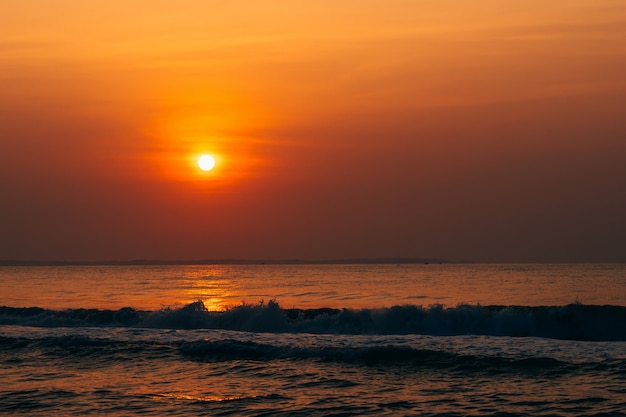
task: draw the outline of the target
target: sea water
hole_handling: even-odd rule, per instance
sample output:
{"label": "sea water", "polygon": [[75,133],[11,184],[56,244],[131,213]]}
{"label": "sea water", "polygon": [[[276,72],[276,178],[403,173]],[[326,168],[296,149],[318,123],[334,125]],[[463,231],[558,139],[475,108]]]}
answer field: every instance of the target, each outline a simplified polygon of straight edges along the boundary
{"label": "sea water", "polygon": [[343,415],[418,415],[435,416],[492,415],[598,416],[626,414],[626,266],[622,265],[232,265],[1,267],[0,276],[0,414],[45,415],[207,415]]}

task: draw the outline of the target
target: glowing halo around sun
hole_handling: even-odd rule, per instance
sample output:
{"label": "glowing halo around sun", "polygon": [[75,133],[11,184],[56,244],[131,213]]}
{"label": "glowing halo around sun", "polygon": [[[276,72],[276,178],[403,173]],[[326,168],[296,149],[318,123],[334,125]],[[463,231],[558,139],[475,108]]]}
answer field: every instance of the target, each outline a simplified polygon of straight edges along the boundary
{"label": "glowing halo around sun", "polygon": [[198,166],[201,170],[205,171],[209,171],[213,169],[215,166],[215,160],[211,155],[207,154],[202,154],[198,159]]}

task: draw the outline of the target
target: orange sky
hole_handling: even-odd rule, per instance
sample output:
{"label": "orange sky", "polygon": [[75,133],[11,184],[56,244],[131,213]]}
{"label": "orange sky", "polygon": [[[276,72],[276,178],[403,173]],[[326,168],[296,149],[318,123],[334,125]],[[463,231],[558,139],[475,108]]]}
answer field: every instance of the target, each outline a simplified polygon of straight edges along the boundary
{"label": "orange sky", "polygon": [[[622,0],[564,0],[310,1],[151,1],[4,0],[0,10],[0,260],[48,260],[211,259],[217,258],[298,259],[370,257],[427,257],[482,261],[626,261],[626,3]],[[205,151],[217,157],[217,167],[207,174],[198,170],[194,160]]]}

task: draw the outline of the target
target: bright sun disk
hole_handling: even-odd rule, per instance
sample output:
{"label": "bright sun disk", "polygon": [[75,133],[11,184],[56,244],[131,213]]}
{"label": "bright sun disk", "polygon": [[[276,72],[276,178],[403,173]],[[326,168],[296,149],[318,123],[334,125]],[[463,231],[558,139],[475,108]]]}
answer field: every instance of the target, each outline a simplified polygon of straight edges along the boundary
{"label": "bright sun disk", "polygon": [[215,165],[215,160],[211,155],[205,154],[201,156],[200,156],[198,160],[198,165],[201,170],[205,171],[209,171],[213,169]]}

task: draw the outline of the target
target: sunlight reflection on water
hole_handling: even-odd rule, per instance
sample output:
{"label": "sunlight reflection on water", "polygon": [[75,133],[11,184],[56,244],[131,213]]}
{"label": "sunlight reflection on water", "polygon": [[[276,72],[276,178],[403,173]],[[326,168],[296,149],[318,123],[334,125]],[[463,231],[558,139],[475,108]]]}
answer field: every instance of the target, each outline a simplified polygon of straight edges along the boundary
{"label": "sunlight reflection on water", "polygon": [[72,307],[117,309],[128,306],[138,309],[153,309],[184,305],[201,299],[210,310],[220,310],[243,303],[256,303],[276,299],[283,307],[313,308],[322,307],[345,308],[370,308],[406,304],[424,305],[441,304],[455,306],[460,303],[491,305],[562,305],[572,303],[626,305],[626,272],[625,265],[475,265],[452,264],[448,265],[194,265],[172,266],[89,266],[49,267],[0,267],[0,283],[3,289],[2,304],[9,306],[37,306],[46,308],[63,309]]}

